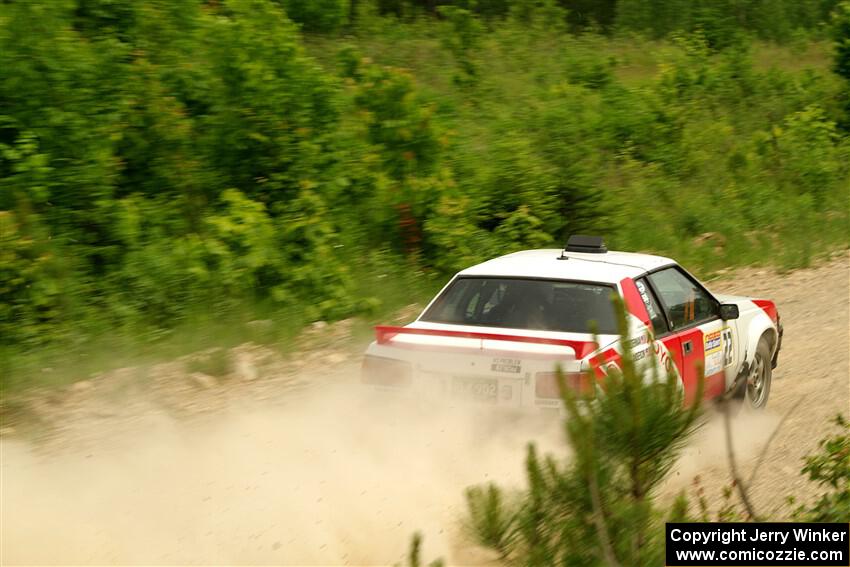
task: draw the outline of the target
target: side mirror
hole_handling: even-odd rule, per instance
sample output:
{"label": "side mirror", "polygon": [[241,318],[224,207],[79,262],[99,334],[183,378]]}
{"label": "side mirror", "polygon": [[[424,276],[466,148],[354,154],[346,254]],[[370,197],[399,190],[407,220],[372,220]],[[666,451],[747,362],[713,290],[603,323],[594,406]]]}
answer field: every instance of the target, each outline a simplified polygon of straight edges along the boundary
{"label": "side mirror", "polygon": [[721,304],[719,308],[719,314],[721,319],[725,321],[739,318],[739,307],[734,304]]}

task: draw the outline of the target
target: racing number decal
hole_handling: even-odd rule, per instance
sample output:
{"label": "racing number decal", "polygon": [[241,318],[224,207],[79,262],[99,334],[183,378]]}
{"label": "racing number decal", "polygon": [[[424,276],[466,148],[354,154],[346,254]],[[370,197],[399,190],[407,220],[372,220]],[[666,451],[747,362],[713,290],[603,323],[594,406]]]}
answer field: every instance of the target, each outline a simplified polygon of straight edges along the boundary
{"label": "racing number decal", "polygon": [[723,363],[724,368],[734,363],[734,354],[733,335],[732,330],[728,328],[724,328],[722,331]]}

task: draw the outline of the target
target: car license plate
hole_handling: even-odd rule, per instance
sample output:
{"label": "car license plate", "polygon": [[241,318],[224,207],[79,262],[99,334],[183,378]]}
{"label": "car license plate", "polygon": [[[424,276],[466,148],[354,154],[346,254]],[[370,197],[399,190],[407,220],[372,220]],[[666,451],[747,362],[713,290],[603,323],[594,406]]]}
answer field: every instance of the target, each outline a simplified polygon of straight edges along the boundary
{"label": "car license plate", "polygon": [[495,402],[497,398],[498,384],[497,379],[464,377],[454,377],[452,384],[452,393],[454,397],[482,401]]}

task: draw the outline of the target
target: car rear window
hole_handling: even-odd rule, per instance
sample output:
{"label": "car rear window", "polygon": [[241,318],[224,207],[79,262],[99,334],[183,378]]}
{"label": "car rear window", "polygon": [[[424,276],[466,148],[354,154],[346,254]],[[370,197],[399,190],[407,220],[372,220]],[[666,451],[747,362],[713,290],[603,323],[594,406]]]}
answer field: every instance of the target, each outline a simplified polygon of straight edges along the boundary
{"label": "car rear window", "polygon": [[455,280],[437,299],[419,320],[431,322],[535,330],[588,333],[592,330],[592,321],[596,326],[596,332],[603,334],[617,334],[615,314],[610,296],[616,291],[613,286],[604,284],[558,280],[484,277],[463,277]]}

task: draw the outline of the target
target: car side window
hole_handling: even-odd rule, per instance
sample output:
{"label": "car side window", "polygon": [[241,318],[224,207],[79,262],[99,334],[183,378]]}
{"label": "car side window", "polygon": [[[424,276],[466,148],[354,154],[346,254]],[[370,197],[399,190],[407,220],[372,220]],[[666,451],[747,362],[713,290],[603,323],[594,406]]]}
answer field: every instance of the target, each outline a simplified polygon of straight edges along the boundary
{"label": "car side window", "polygon": [[648,277],[652,285],[657,292],[667,312],[672,329],[675,330],[701,322],[709,320],[717,316],[718,303],[690,278],[677,268],[671,267],[652,273]]}
{"label": "car side window", "polygon": [[645,278],[641,278],[635,281],[636,287],[649,315],[653,329],[654,335],[660,335],[668,331],[668,326],[662,309],[658,303],[654,294],[645,280]]}

